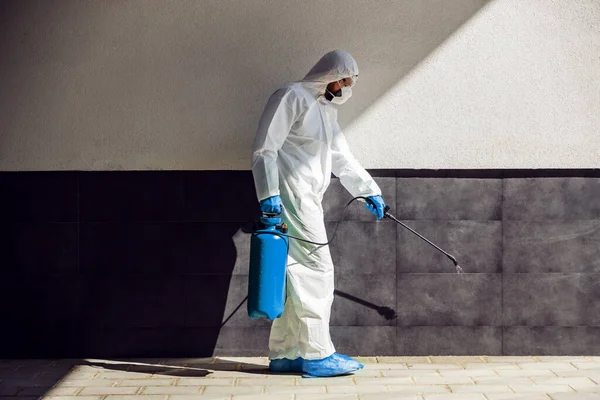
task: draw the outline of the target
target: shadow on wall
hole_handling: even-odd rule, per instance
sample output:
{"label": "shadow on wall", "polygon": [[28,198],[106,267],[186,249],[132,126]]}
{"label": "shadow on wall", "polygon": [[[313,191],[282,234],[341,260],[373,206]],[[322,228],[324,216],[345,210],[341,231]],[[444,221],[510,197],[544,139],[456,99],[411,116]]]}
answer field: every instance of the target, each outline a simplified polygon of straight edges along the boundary
{"label": "shadow on wall", "polygon": [[142,172],[0,173],[0,190],[4,195],[0,201],[2,272],[0,299],[4,330],[0,358],[58,357],[211,356],[215,350],[228,298],[233,302],[243,291],[239,283],[247,280],[243,270],[246,258],[236,247],[235,239],[244,244],[247,239],[236,236],[242,222],[254,219],[258,209],[250,174],[227,173],[227,180],[220,173]]}
{"label": "shadow on wall", "polygon": [[[486,0],[368,2],[357,0],[347,1],[342,5],[335,2],[260,1],[244,2],[221,1],[147,2],[140,3],[63,1],[58,5],[42,1],[8,0],[0,4],[0,70],[6,85],[0,93],[0,105],[5,118],[0,119],[0,157],[5,163],[0,168],[45,170],[60,169],[247,169],[250,161],[249,149],[260,114],[270,94],[283,83],[302,78],[325,52],[337,48],[349,51],[357,59],[361,73],[351,101],[340,110],[341,125],[348,124],[408,73],[485,5]],[[44,144],[34,150],[28,143]]]}
{"label": "shadow on wall", "polygon": [[[251,172],[157,172],[34,172],[0,173],[0,192],[7,195],[0,197],[0,253],[2,257],[2,278],[0,282],[0,311],[3,327],[0,358],[83,357],[197,357],[220,355],[265,356],[268,351],[269,320],[249,320],[243,301],[248,292],[249,235],[242,232],[242,225],[257,218],[259,213]],[[373,310],[389,321],[396,315],[393,310],[356,297],[357,293],[337,290],[336,295]]]}

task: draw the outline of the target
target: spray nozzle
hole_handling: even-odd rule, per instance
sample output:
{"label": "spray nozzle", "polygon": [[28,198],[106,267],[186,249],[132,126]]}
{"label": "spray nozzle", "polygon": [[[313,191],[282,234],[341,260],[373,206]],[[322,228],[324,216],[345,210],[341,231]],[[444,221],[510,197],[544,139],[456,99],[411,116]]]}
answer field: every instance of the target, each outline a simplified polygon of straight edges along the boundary
{"label": "spray nozzle", "polygon": [[385,217],[389,216],[387,215],[389,211],[390,209],[391,211],[391,207],[388,205],[386,205],[384,209],[384,217]]}

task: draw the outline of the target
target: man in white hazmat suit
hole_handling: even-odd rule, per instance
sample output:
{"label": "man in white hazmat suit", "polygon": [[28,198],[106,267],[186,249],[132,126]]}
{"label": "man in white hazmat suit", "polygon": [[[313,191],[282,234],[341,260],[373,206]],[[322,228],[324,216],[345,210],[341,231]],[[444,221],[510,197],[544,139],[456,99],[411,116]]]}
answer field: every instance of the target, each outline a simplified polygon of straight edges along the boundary
{"label": "man in white hazmat suit", "polygon": [[[263,112],[253,146],[252,169],[261,212],[282,213],[282,220],[288,224],[289,234],[316,242],[327,242],[323,213],[322,200],[333,172],[353,197],[366,196],[372,201],[366,206],[379,220],[383,217],[385,205],[378,185],[353,156],[337,121],[337,109],[332,104],[341,104],[347,100],[358,77],[358,65],[349,53],[341,51],[332,51],[323,56],[301,81],[286,84],[272,94]],[[349,357],[336,353],[330,336],[329,327],[331,307],[334,296],[334,270],[329,248],[290,239],[287,272],[287,298],[282,316],[273,322],[269,341],[271,370],[283,372],[305,372],[307,376],[332,376],[344,374],[362,368],[361,364]]]}

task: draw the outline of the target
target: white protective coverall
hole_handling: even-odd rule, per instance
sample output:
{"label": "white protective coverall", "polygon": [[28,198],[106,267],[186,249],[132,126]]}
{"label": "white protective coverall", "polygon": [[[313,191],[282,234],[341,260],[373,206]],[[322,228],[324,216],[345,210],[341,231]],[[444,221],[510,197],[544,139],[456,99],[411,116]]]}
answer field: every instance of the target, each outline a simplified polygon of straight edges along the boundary
{"label": "white protective coverall", "polygon": [[[290,234],[317,242],[327,242],[327,238],[321,202],[333,172],[352,196],[370,196],[381,195],[380,188],[353,156],[337,121],[337,109],[324,96],[326,86],[331,82],[358,75],[358,67],[351,55],[342,51],[332,51],[323,56],[301,81],[287,84],[272,94],[263,112],[253,146],[252,168],[258,201],[279,194],[283,204],[282,220],[288,224]],[[329,248],[290,239],[287,273],[287,297],[282,317],[273,322],[269,341],[270,359],[284,358],[293,359],[300,357],[310,360],[322,359],[336,352],[329,333],[330,313],[334,295],[334,270]]]}

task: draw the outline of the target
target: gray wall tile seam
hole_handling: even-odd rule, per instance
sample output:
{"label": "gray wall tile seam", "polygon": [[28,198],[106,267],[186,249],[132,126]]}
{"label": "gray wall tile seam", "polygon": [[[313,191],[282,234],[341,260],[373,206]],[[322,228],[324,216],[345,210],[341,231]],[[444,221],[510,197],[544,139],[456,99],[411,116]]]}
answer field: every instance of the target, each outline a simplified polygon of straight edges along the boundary
{"label": "gray wall tile seam", "polygon": [[[83,296],[82,277],[83,276],[81,266],[81,216],[80,205],[81,201],[80,178],[80,173],[76,173],[77,201],[76,200],[77,212],[77,272],[78,280],[77,284],[80,291],[78,294],[77,298],[80,314],[78,320],[77,333],[79,337],[84,337],[84,323]],[[77,346],[77,352],[81,352],[83,349],[83,344],[79,342]]]}
{"label": "gray wall tile seam", "polygon": [[209,276],[249,276],[246,274],[214,273],[146,273],[125,272],[121,273],[119,272],[109,273],[95,273],[93,272],[88,274],[85,273],[79,276],[86,277],[92,277],[113,278],[117,277],[128,278],[163,278],[167,277],[178,278]]}
{"label": "gray wall tile seam", "polygon": [[[107,276],[144,276],[148,277],[169,275],[177,277],[194,276],[248,276],[248,273],[225,272],[178,272],[174,273],[170,271],[164,272],[103,272],[83,273],[79,275],[71,275],[67,272],[63,273],[34,273],[20,274],[16,273],[10,274],[5,274],[11,276],[15,275],[32,276],[96,276],[100,275]],[[456,275],[457,279],[462,275],[503,275],[552,275],[575,276],[580,275],[585,276],[600,275],[600,272],[521,272],[509,273],[487,272],[466,272],[460,275],[455,272],[400,272],[399,275]],[[383,273],[362,273],[335,271],[336,274],[341,275],[357,276],[360,277],[381,276]],[[393,275],[393,272],[389,272],[382,275]]]}
{"label": "gray wall tile seam", "polygon": [[29,226],[40,225],[75,225],[80,223],[77,221],[24,221],[26,220],[18,221],[4,221],[0,220],[0,224],[4,226],[11,226],[20,225],[24,226],[31,225]]}
{"label": "gray wall tile seam", "polygon": [[[395,271],[390,271],[388,272],[354,272],[346,273],[352,275],[369,277],[374,276],[391,275],[395,275]],[[333,271],[337,274],[338,273],[342,274],[342,271],[336,270]],[[336,268],[345,268],[343,267],[337,267],[338,264],[333,266]],[[241,275],[248,275],[248,273],[243,273],[245,274],[238,274]]]}
{"label": "gray wall tile seam", "polygon": [[[505,326],[513,326],[513,325],[467,325],[469,324],[462,325],[458,325],[454,324],[450,325],[439,325],[433,324],[429,325],[419,324],[412,324],[410,325],[399,325],[400,328],[410,328],[417,327],[421,328],[425,327],[446,328],[458,328],[456,327],[465,328],[501,328]],[[522,325],[525,326],[531,326],[529,325]],[[519,325],[514,325],[515,326]]]}
{"label": "gray wall tile seam", "polygon": [[544,275],[557,277],[564,276],[564,277],[571,276],[576,276],[580,275],[585,276],[589,276],[600,275],[600,271],[592,272],[581,272],[575,271],[571,272],[551,271],[546,272],[507,272],[504,274],[508,276],[517,275]]}
{"label": "gray wall tile seam", "polygon": [[240,229],[244,224],[248,224],[254,221],[251,219],[242,221],[240,220],[192,220],[162,220],[158,219],[154,220],[128,220],[125,219],[121,220],[85,220],[78,222],[84,224],[184,224],[188,223],[193,224],[240,224]]}
{"label": "gray wall tile seam", "polygon": [[341,327],[366,328],[378,328],[383,327],[392,329],[393,328],[395,334],[397,331],[397,326],[391,323],[389,324],[379,324],[359,325],[355,324],[351,325],[345,325],[333,323],[332,324],[331,322],[330,327]]}
{"label": "gray wall tile seam", "polygon": [[[434,327],[438,328],[449,327],[447,328],[456,327],[483,328],[512,328],[516,327],[525,328],[546,328],[550,329],[561,328],[600,328],[600,325],[593,324],[589,325],[522,325],[518,324],[514,325],[458,325],[454,324],[450,325],[432,325],[414,324],[409,325],[398,325],[399,328],[426,327]],[[368,327],[370,325],[351,325],[354,326]],[[351,326],[349,325],[341,325],[344,326]],[[382,325],[376,325],[379,326],[384,326]]]}
{"label": "gray wall tile seam", "polygon": [[[396,317],[394,321],[394,337],[393,350],[394,354],[397,354],[399,345],[398,340],[398,327],[400,322],[398,306],[399,289],[398,284],[399,262],[398,239],[398,230],[397,227],[394,231],[394,238],[395,266],[394,272],[395,272],[394,278],[395,290],[394,312]],[[398,204],[398,181],[395,177],[393,182],[394,204],[394,208],[397,208]]]}
{"label": "gray wall tile seam", "polygon": [[[395,214],[399,221],[404,222],[420,222],[424,221],[441,222],[460,222],[464,221],[481,222],[502,222],[502,219],[434,219],[436,218],[430,219],[426,218],[420,219],[404,219],[400,218]],[[393,221],[387,220],[375,221],[353,220],[327,220],[327,222],[351,222],[372,223],[376,224],[381,223],[396,223]],[[589,221],[589,219],[585,219],[584,221]]]}
{"label": "gray wall tile seam", "polygon": [[183,211],[188,210],[187,205],[188,207],[188,184],[187,180],[185,176],[181,176],[181,183],[183,199]]}
{"label": "gray wall tile seam", "polygon": [[[163,223],[182,224],[188,223],[203,224],[232,224],[236,223],[242,225],[255,221],[253,219],[243,220],[199,220],[195,219],[173,220],[163,220],[159,219],[153,220],[129,220],[125,219],[119,220],[83,220],[79,218],[77,221],[52,220],[26,220],[28,219],[16,220],[0,219],[0,223],[13,224],[21,223],[26,224],[41,224],[45,223],[60,224],[73,224],[77,223],[88,224],[159,224]],[[508,218],[502,219],[404,219],[398,218],[400,221],[408,223],[413,222],[427,221],[436,222],[524,222],[547,223],[553,223],[570,222],[574,223],[581,222],[600,222],[600,218],[556,219],[512,219]],[[391,224],[395,222],[391,221],[368,221],[356,219],[352,220],[324,219],[325,222],[346,222],[369,223],[377,224],[382,223]]]}
{"label": "gray wall tile seam", "polygon": [[80,249],[81,243],[81,224],[80,201],[80,174],[78,173],[76,174],[77,188],[77,270],[79,275],[81,275],[81,261],[80,257],[81,247]]}
{"label": "gray wall tile seam", "polygon": [[600,329],[600,325],[504,325],[503,328],[538,328],[536,329],[542,328],[552,330],[550,329],[572,328],[596,328]]}
{"label": "gray wall tile seam", "polygon": [[[416,327],[423,328],[427,327],[434,328],[492,328],[496,329],[505,328],[541,328],[548,329],[571,328],[596,328],[600,329],[600,325],[454,325],[425,325],[420,324],[416,325],[399,325],[398,328],[403,329],[408,329]],[[146,325],[120,325],[116,326],[97,324],[99,325],[87,325],[91,329],[102,329],[109,328],[113,329],[150,328],[164,328],[207,327],[218,328],[222,325],[206,325],[196,324],[184,326],[180,324]],[[393,325],[362,325],[352,324],[348,325],[332,324],[329,326],[342,327],[366,328],[377,327],[397,328]],[[230,329],[234,328],[239,329],[270,329],[270,326],[241,326],[243,325],[233,326],[228,324],[224,326]],[[58,326],[60,325],[46,324],[43,326]]]}
{"label": "gray wall tile seam", "polygon": [[523,222],[546,223],[554,223],[571,222],[575,223],[580,222],[599,222],[600,218],[585,218],[571,219],[567,218],[557,219],[522,219],[524,218],[514,219],[507,218],[502,221],[507,222]]}
{"label": "gray wall tile seam", "polygon": [[373,220],[373,221],[366,220],[352,219],[346,219],[342,220],[338,219],[324,219],[325,222],[351,222],[370,223],[377,224],[384,223],[388,224],[393,223],[395,222],[387,219],[378,221]]}
{"label": "gray wall tile seam", "polygon": [[[448,272],[401,272],[401,274],[416,275],[454,275],[458,278],[459,278],[463,275],[476,275],[474,274],[483,275],[481,274],[490,275],[503,275],[503,273],[499,272],[478,272],[474,273],[466,272],[462,274],[457,274],[451,262],[450,263],[452,271]],[[596,274],[600,274],[600,271],[599,273]]]}
{"label": "gray wall tile seam", "polygon": [[[462,275],[479,275],[483,274],[488,275],[523,275],[527,274],[532,275],[600,275],[600,271],[596,272],[466,272],[462,274],[458,275],[455,271],[451,272],[401,272],[401,274],[424,275],[446,275],[450,274],[459,277]],[[369,274],[363,274],[365,275],[369,275]],[[359,275],[364,275],[362,274],[358,274]]]}
{"label": "gray wall tile seam", "polygon": [[[462,169],[452,168],[448,169],[412,168],[368,168],[367,170],[374,178],[391,178],[395,177],[408,178],[428,177],[431,175],[418,175],[422,174],[441,174],[440,178],[460,178],[464,175],[469,176],[475,173],[482,174],[493,174],[481,178],[477,177],[468,179],[509,179],[530,178],[548,178],[556,177],[560,178],[573,177],[600,177],[600,168],[478,168]],[[76,173],[87,174],[120,174],[124,173],[151,174],[173,174],[196,175],[226,174],[251,175],[252,171],[248,169],[217,169],[213,170],[185,169],[152,170],[142,169],[110,170],[92,170],[71,169],[67,170],[38,170],[0,171],[0,174],[20,174],[24,175],[31,174],[72,174]],[[526,174],[517,176],[512,178],[513,174]],[[408,176],[394,174],[414,174]]]}
{"label": "gray wall tile seam", "polygon": [[[501,225],[501,258],[502,256],[501,265],[501,269],[502,277],[500,282],[501,286],[501,295],[500,299],[501,303],[501,312],[500,319],[503,326],[504,326],[505,311],[504,310],[504,253],[505,255],[504,248],[505,242],[504,229],[504,219],[505,185],[505,179],[502,179],[501,196],[501,201],[500,218],[502,222]],[[505,355],[504,343],[505,339],[504,331],[504,327],[500,330],[500,354]]]}

